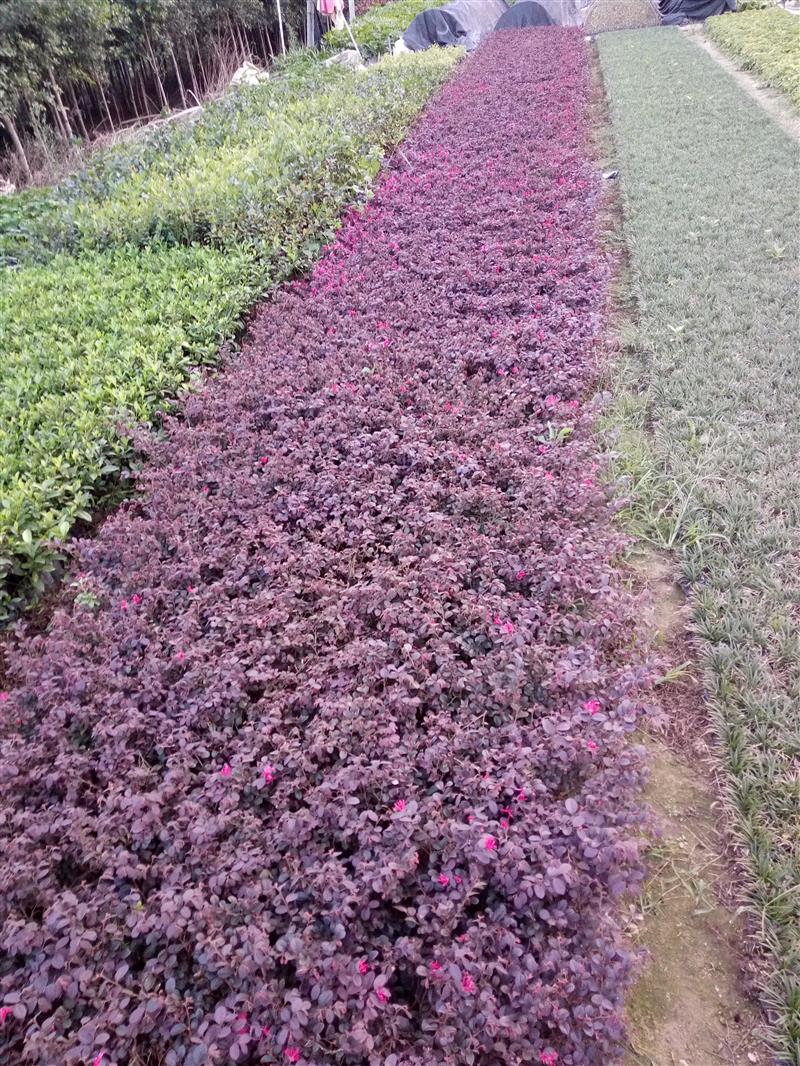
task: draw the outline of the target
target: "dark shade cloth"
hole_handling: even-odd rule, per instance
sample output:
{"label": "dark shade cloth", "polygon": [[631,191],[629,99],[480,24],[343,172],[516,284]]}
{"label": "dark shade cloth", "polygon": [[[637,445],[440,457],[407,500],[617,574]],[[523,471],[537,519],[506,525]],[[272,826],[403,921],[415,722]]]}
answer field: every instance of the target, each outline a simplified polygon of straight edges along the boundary
{"label": "dark shade cloth", "polygon": [[731,11],[736,11],[736,0],[659,0],[659,11],[663,25],[681,25],[691,21],[701,21],[707,18]]}
{"label": "dark shade cloth", "polygon": [[403,41],[411,51],[425,50],[433,46],[452,46],[465,43],[467,32],[452,15],[441,9],[427,9],[415,17],[403,36]]}
{"label": "dark shade cloth", "polygon": [[554,25],[546,10],[534,0],[521,0],[503,14],[495,26],[495,30],[502,30]]}
{"label": "dark shade cloth", "polygon": [[463,45],[468,50],[474,49],[485,35],[494,29],[498,19],[509,8],[505,0],[453,0],[442,7],[423,11],[412,21],[402,38],[405,45],[412,51],[420,51],[435,46]]}

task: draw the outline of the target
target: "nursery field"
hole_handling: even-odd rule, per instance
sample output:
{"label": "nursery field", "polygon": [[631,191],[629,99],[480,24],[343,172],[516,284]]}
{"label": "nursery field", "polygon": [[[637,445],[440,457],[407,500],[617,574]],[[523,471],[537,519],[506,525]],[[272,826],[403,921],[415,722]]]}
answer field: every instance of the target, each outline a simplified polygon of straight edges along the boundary
{"label": "nursery field", "polygon": [[756,930],[769,954],[766,996],[781,1062],[800,1063],[800,651],[797,608],[800,601],[800,516],[798,346],[800,323],[796,286],[798,252],[797,145],[706,55],[678,32],[648,31],[602,37],[599,47],[612,117],[626,215],[625,232],[637,284],[638,316],[618,405],[626,424],[621,468],[634,485],[629,516],[634,530],[659,546],[677,548],[694,609],[695,626],[732,822],[739,844]]}
{"label": "nursery field", "polygon": [[0,912],[0,1050],[7,1061],[132,1063],[279,1062],[384,1066],[609,1063],[621,1049],[623,999],[634,963],[621,931],[617,900],[640,884],[642,754],[630,741],[650,673],[637,652],[635,604],[620,586],[612,510],[600,485],[592,406],[612,270],[600,240],[601,181],[590,155],[590,52],[580,30],[498,35],[462,64],[395,155],[364,212],[352,212],[308,280],[291,283],[258,310],[241,353],[191,395],[160,438],[150,438],[137,494],[78,546],[79,564],[44,633],[20,636],[10,653],[10,687],[3,700]]}
{"label": "nursery field", "polygon": [[[690,675],[697,731],[712,736],[707,750],[683,740],[683,782],[700,777],[732,860],[712,854],[691,911],[723,911],[709,866],[724,868],[747,928],[776,1064],[800,1066],[800,578],[797,147],[691,38],[664,28],[586,36],[583,29],[550,28],[491,34],[473,55],[447,48],[347,69],[304,51],[278,61],[268,84],[224,95],[191,124],[170,124],[103,154],[63,184],[0,201],[0,627],[0,712],[0,1061],[38,1066],[278,1066],[598,1066],[685,1061],[672,1043],[641,1060],[634,983],[645,965],[647,911],[658,817],[645,800],[654,730],[678,715],[664,690]],[[710,20],[720,45],[792,94],[785,22],[767,41],[751,15]],[[652,639],[653,602],[626,557],[643,546],[680,579],[682,664]],[[708,997],[728,1058],[764,1065],[750,994],[734,948],[726,972],[745,1009]],[[361,1],[354,32],[365,55],[379,58],[429,0]],[[52,592],[33,618],[25,611],[50,584]]]}

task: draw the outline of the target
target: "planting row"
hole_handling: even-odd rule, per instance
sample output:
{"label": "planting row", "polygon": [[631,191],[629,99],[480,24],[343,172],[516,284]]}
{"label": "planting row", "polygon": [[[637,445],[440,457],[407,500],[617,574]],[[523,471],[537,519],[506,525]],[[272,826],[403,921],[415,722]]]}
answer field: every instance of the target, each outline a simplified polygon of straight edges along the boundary
{"label": "planting row", "polygon": [[736,17],[718,16],[708,19],[705,25],[710,38],[734,59],[742,67],[753,72],[769,84],[784,91],[796,106],[800,106],[800,20],[787,11],[773,7],[766,10],[742,11]]}
{"label": "planting row", "polygon": [[[800,405],[796,352],[800,321],[795,289],[798,252],[796,146],[717,64],[678,32],[610,35],[598,41],[610,100],[626,211],[626,232],[641,297],[639,331],[631,357],[635,394],[623,398],[632,446],[619,448],[631,476],[630,515],[641,533],[659,546],[679,549],[695,613],[695,624],[734,830],[738,833],[755,928],[767,953],[765,998],[781,1063],[800,1063],[800,802],[798,709],[800,662],[797,628],[800,544]],[[687,109],[685,86],[693,85],[693,105]]]}
{"label": "planting row", "polygon": [[[302,60],[291,76],[217,106],[191,135],[181,131],[100,160],[82,179],[52,197],[57,208],[42,208],[29,226],[17,225],[17,255],[48,256],[48,261],[5,270],[0,295],[0,341],[5,363],[0,381],[0,621],[40,585],[58,557],[52,539],[65,536],[77,520],[87,518],[130,458],[130,440],[116,424],[150,423],[197,364],[214,363],[220,342],[233,336],[258,293],[307,267],[336,229],[344,205],[364,199],[386,148],[397,140],[455,64],[459,54],[441,50],[419,56],[388,59],[359,74]],[[61,245],[99,247],[74,256],[49,251]]]}
{"label": "planting row", "polygon": [[78,546],[80,560],[46,634],[21,638],[10,661],[13,687],[1,704],[0,1051],[7,1061],[195,1064],[225,1062],[368,1066],[583,1066],[614,1061],[622,1040],[621,1001],[633,963],[620,936],[615,901],[638,883],[640,755],[628,744],[646,671],[635,659],[631,605],[616,583],[609,507],[600,488],[589,427],[610,270],[598,243],[599,181],[588,156],[588,49],[580,30],[498,35],[465,63],[404,145],[363,214],[352,214],[309,281],[292,284],[260,310],[243,353],[185,403],[184,416],[150,444],[139,495]]}

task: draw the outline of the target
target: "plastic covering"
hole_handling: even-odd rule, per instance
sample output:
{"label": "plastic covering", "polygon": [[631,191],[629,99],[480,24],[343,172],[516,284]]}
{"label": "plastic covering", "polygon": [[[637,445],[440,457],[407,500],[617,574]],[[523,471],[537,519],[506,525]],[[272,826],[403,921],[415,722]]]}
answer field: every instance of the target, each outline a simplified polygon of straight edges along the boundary
{"label": "plastic covering", "polygon": [[582,26],[588,9],[591,5],[592,0],[536,0],[545,11],[554,25],[563,26]]}
{"label": "plastic covering", "polygon": [[548,13],[537,0],[521,0],[503,14],[495,26],[496,30],[518,29],[527,27],[548,26],[553,24]]}
{"label": "plastic covering", "polygon": [[698,21],[727,12],[736,10],[736,0],[659,0],[659,8],[662,24],[669,25],[680,25],[692,21]]}
{"label": "plastic covering", "polygon": [[402,39],[406,47],[412,51],[420,51],[435,46],[461,45],[470,50],[474,49],[485,35],[493,30],[500,16],[509,9],[506,0],[453,0],[442,7],[424,11],[414,19]]}

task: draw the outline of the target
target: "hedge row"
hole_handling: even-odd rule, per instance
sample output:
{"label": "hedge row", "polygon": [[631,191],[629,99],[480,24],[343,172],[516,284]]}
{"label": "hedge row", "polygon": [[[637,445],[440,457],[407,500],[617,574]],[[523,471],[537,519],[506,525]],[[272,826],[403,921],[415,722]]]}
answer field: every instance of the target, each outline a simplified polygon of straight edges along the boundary
{"label": "hedge row", "polygon": [[[344,206],[365,198],[386,147],[396,142],[459,57],[456,52],[439,51],[379,63],[362,75],[342,70],[292,79],[292,88],[276,86],[250,91],[245,104],[222,104],[193,137],[174,136],[162,157],[148,145],[98,162],[57,216],[41,215],[27,234],[28,247],[50,248],[63,243],[101,247],[73,257],[62,252],[44,262],[5,270],[0,291],[0,340],[5,365],[0,382],[0,621],[42,583],[58,557],[52,542],[91,514],[98,500],[130,458],[130,439],[117,431],[116,422],[150,424],[171,394],[189,379],[192,366],[213,363],[221,341],[233,337],[259,292],[310,265],[322,244],[335,233]],[[322,76],[327,89],[307,94]]]}
{"label": "hedge row", "polygon": [[718,16],[708,19],[705,24],[709,37],[742,67],[755,73],[769,84],[784,91],[796,106],[800,107],[800,19],[783,9],[741,11],[734,16]]}
{"label": "hedge row", "polygon": [[587,155],[591,82],[583,31],[550,30],[493,38],[467,62],[413,132],[363,214],[352,214],[309,282],[292,284],[259,310],[244,352],[191,399],[162,442],[151,440],[141,490],[79,548],[80,563],[47,633],[20,640],[11,664],[15,686],[0,707],[0,998],[5,1010],[0,1046],[3,1061],[195,1064],[225,1062],[365,1066],[583,1066],[614,1061],[622,1039],[621,1004],[632,963],[620,933],[615,901],[638,883],[640,759],[625,737],[635,728],[644,669],[634,661],[632,605],[616,581],[609,507],[597,484],[590,407],[611,271],[598,242],[599,182]]}

